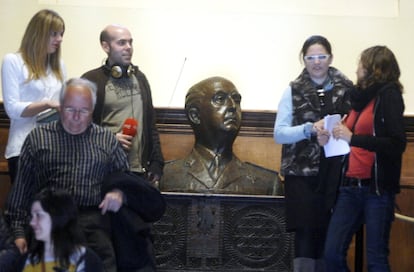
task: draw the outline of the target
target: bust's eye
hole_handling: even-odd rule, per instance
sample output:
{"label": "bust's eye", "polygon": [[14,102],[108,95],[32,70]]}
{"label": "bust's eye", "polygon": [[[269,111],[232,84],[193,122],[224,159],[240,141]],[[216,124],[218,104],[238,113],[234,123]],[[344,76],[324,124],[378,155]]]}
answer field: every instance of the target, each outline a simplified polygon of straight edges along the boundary
{"label": "bust's eye", "polygon": [[232,95],[232,98],[234,102],[240,104],[241,100],[241,95],[239,94],[236,94]]}
{"label": "bust's eye", "polygon": [[222,105],[226,102],[226,97],[227,99],[226,95],[221,94],[217,94],[213,97],[213,101],[215,104]]}

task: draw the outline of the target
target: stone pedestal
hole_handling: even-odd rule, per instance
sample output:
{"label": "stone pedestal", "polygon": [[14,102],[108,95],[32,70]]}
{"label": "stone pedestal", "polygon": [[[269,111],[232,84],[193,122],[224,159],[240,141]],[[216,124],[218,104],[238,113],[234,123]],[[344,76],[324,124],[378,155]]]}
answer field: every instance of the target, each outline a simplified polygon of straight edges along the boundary
{"label": "stone pedestal", "polygon": [[153,230],[158,271],[291,271],[293,255],[293,234],[285,232],[284,198],[276,196],[258,196],[195,194],[175,193],[163,193],[168,203],[166,212],[162,219],[154,225]]}

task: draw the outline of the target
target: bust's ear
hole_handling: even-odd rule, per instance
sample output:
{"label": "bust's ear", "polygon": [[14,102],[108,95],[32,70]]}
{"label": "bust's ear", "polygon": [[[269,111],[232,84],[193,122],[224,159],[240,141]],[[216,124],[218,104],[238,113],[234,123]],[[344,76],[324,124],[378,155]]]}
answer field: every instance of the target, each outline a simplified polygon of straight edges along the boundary
{"label": "bust's ear", "polygon": [[199,111],[196,107],[192,107],[188,109],[188,113],[187,114],[189,119],[191,123],[198,125],[200,124],[200,116]]}

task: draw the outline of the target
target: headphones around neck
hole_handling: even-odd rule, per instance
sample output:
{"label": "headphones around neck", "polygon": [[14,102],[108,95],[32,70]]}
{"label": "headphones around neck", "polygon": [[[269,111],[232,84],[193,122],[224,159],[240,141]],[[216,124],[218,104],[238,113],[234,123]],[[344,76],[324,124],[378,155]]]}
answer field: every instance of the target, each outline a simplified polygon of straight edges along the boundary
{"label": "headphones around neck", "polygon": [[113,66],[108,65],[108,64],[107,60],[104,65],[104,68],[108,70],[110,73],[111,77],[116,78],[114,79],[126,78],[130,77],[134,74],[135,70],[132,64],[130,64],[127,66],[122,66],[117,64],[111,65]]}

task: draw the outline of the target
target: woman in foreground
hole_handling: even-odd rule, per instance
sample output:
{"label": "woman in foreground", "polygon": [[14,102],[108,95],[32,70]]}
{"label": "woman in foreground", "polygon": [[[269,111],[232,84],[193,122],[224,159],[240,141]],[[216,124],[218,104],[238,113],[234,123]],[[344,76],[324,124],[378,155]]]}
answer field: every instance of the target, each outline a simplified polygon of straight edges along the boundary
{"label": "woman in foreground", "polygon": [[83,238],[82,233],[77,224],[77,208],[75,203],[71,196],[64,191],[54,191],[47,189],[40,192],[34,199],[31,209],[31,219],[30,224],[32,228],[35,239],[32,244],[24,267],[23,272],[51,271],[68,272],[98,272],[103,271],[102,262],[93,251],[83,245]]}

